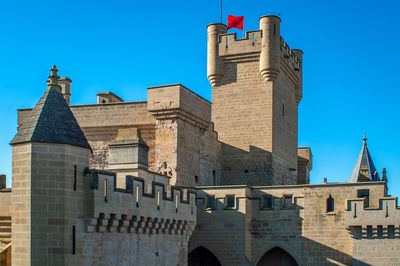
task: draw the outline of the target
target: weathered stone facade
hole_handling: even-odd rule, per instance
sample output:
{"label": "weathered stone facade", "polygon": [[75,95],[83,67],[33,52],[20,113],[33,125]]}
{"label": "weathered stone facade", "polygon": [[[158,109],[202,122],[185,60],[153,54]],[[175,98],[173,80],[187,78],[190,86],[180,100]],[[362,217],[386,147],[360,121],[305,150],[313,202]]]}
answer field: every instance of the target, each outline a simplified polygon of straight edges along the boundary
{"label": "weathered stone facade", "polygon": [[302,51],[289,48],[280,35],[280,17],[264,16],[259,19],[260,29],[247,32],[245,38],[237,39],[235,34],[227,34],[227,26],[213,23],[207,27],[208,40],[207,75],[212,87],[212,103],[179,84],[149,87],[147,102],[126,102],[111,92],[99,92],[97,104],[70,106],[71,79],[58,77],[56,67],[52,68],[47,90],[35,108],[18,110],[18,133],[11,143],[13,147],[12,190],[5,188],[5,176],[0,176],[0,265],[73,265],[391,265],[400,265],[400,211],[396,198],[388,197],[386,172],[379,178],[366,147],[366,138],[354,174],[357,181],[360,175],[364,182],[309,184],[312,165],[311,148],[297,146],[298,106],[302,97]]}

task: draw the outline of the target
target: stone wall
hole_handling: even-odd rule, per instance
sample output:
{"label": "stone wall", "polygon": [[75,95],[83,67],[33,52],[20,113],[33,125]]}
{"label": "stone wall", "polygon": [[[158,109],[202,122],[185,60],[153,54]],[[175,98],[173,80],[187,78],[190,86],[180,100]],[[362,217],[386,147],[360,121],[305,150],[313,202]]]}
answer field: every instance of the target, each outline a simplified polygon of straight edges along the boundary
{"label": "stone wall", "polygon": [[0,191],[0,216],[11,216],[11,189],[5,189],[2,191]]}
{"label": "stone wall", "polygon": [[222,151],[223,155],[222,160],[223,169],[222,178],[222,184],[272,184],[272,110],[273,106],[272,97],[273,90],[270,84],[265,84],[258,71],[259,65],[258,61],[232,62],[225,62],[225,74],[219,87],[213,87],[212,95],[213,103],[213,120],[219,139],[222,143]]}
{"label": "stone wall", "polygon": [[273,143],[272,147],[273,169],[274,177],[273,184],[277,185],[284,184],[297,184],[297,162],[298,116],[298,104],[296,100],[296,84],[297,78],[283,60],[281,62],[281,70],[273,86],[273,122],[272,127]]}
{"label": "stone wall", "polygon": [[[365,243],[354,240],[346,218],[348,214],[348,200],[357,196],[357,191],[363,189],[370,189],[370,208],[378,208],[381,197],[385,197],[385,182],[375,182],[373,183],[342,183],[334,184],[257,187],[236,186],[198,187],[198,215],[197,225],[189,244],[189,252],[200,246],[207,248],[216,256],[223,265],[243,265],[248,264],[255,265],[267,251],[275,247],[281,248],[288,252],[299,265],[322,265],[327,264],[346,265],[366,263],[373,260],[374,253],[363,252],[362,248]],[[207,207],[208,196],[215,196],[217,201],[215,210]],[[226,203],[226,195],[234,195],[235,199],[234,206],[227,208]],[[399,254],[396,245],[391,245],[390,249],[396,251],[386,260],[393,262]],[[334,210],[327,213],[327,199],[331,196],[334,200]],[[393,240],[385,238],[383,242],[375,241],[377,246]],[[372,250],[379,256],[383,255],[377,249]],[[270,205],[265,204],[266,198],[270,198]]]}
{"label": "stone wall", "polygon": [[31,236],[30,232],[31,224],[31,217],[32,215],[30,202],[31,194],[31,159],[31,143],[26,144],[16,145],[12,147],[12,228],[12,259],[13,265],[29,265],[31,256]]}

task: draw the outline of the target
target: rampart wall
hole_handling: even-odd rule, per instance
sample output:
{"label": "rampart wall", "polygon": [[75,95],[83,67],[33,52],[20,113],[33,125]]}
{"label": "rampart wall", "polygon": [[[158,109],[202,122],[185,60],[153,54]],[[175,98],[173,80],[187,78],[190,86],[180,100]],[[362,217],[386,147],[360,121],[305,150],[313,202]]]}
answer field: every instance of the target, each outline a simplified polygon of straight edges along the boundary
{"label": "rampart wall", "polygon": [[[369,205],[371,209],[360,207],[360,220],[364,212],[379,212],[384,216],[386,203],[389,199],[389,211],[394,219],[398,221],[394,200],[385,198],[385,182],[367,183],[332,183],[317,185],[274,186],[267,187],[259,186],[248,187],[244,186],[198,187],[198,215],[197,225],[189,244],[189,252],[199,246],[203,246],[213,252],[223,265],[242,265],[248,262],[255,264],[269,250],[275,247],[280,247],[286,251],[301,265],[311,265],[334,264],[344,265],[370,263],[372,253],[361,252],[362,245],[368,244],[355,239],[349,227],[348,220],[349,212],[348,207],[349,197],[357,197],[358,190],[369,190]],[[399,263],[397,245],[390,244],[395,251],[393,254],[385,253],[388,258],[382,265],[390,265],[395,261]],[[382,236],[382,242],[374,241],[378,245],[395,240]],[[234,206],[227,206],[227,196],[234,197]],[[329,198],[333,199],[333,210],[328,211],[327,206]],[[215,197],[216,201],[214,207],[209,207],[209,200]],[[395,238],[398,240],[397,229],[395,229]],[[376,210],[379,206],[384,206],[381,211]],[[383,257],[378,251],[377,257]],[[357,199],[357,202],[365,199]]]}

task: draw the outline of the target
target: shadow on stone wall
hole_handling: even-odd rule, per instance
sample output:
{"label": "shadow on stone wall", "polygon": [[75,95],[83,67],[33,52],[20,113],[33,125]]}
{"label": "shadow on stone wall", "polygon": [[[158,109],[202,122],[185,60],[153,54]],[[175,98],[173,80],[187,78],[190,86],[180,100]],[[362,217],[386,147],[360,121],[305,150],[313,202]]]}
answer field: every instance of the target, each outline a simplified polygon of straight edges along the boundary
{"label": "shadow on stone wall", "polygon": [[[276,248],[282,249],[286,253],[299,265],[370,265],[361,261],[354,259],[348,254],[303,236],[303,218],[299,216],[302,207],[297,204],[287,204],[284,199],[277,198],[267,193],[258,193],[256,197],[236,197],[235,207],[231,209],[226,209],[222,198],[217,198],[215,209],[206,209],[207,195],[212,194],[209,192],[198,194],[197,204],[198,214],[197,224],[189,243],[189,265],[199,265],[194,262],[193,252],[199,247],[207,249],[223,265],[269,265],[264,263],[273,259],[277,266],[282,265],[296,265],[288,264],[289,256],[279,256],[268,252]],[[272,207],[264,205],[264,196],[272,198]],[[230,191],[225,194],[235,194],[235,191]],[[278,258],[279,263],[275,262]]]}
{"label": "shadow on stone wall", "polygon": [[231,145],[222,142],[223,159],[222,162],[222,170],[221,184],[224,185],[243,184],[254,185],[272,185],[273,178],[272,165],[272,153],[251,145],[248,152]]}
{"label": "shadow on stone wall", "polygon": [[227,64],[224,64],[224,75],[221,81],[221,85],[225,85],[238,82],[237,81],[237,72],[238,74],[237,67],[238,63],[231,63]]}

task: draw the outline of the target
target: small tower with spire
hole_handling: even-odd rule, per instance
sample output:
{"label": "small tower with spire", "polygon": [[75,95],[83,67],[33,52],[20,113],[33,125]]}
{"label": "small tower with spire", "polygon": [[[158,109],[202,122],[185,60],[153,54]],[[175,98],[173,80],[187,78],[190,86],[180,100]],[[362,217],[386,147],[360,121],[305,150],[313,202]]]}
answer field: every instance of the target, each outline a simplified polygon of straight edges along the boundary
{"label": "small tower with spire", "polygon": [[88,165],[91,148],[86,138],[63,96],[58,84],[57,67],[53,66],[48,82],[48,87],[39,101],[26,117],[12,141],[12,180],[13,184],[12,199],[13,206],[12,225],[12,259],[13,265],[65,265],[74,261],[74,253],[72,240],[79,239],[78,233],[83,232],[84,225],[80,217],[84,216],[86,209],[86,191],[84,185],[83,171]]}
{"label": "small tower with spire", "polygon": [[360,182],[376,181],[380,181],[379,175],[375,167],[368,149],[367,146],[367,140],[365,132],[364,131],[363,143],[361,151],[358,157],[357,161],[350,178],[349,182],[353,183]]}

